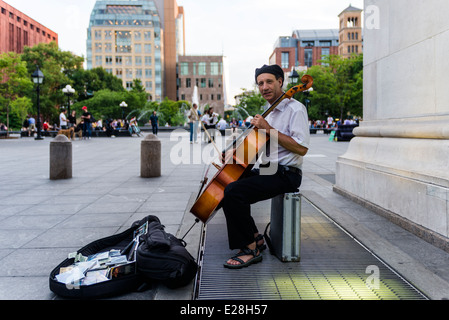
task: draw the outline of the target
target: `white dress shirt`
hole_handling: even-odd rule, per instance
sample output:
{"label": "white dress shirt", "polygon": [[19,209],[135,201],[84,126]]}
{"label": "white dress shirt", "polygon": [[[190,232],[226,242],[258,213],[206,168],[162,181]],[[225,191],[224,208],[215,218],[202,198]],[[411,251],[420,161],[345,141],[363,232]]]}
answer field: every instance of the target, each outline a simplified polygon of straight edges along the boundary
{"label": "white dress shirt", "polygon": [[[285,99],[265,118],[270,125],[281,133],[291,137],[300,145],[309,149],[310,145],[310,132],[308,122],[308,115],[305,106],[301,103],[294,99]],[[265,154],[262,157],[262,163],[270,162],[273,163],[277,163],[281,165],[294,167],[302,169],[303,157],[284,148],[270,137],[269,155]]]}

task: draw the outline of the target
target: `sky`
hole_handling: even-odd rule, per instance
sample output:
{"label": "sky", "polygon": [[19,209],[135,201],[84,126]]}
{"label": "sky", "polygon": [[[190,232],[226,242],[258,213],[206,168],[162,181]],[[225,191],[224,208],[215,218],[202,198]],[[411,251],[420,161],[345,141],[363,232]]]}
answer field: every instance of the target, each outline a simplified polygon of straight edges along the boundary
{"label": "sky", "polygon": [[[177,0],[178,5],[184,7],[185,16],[186,50],[186,55],[224,55],[228,62],[228,96],[232,98],[242,92],[241,88],[254,89],[254,70],[268,63],[269,57],[273,51],[276,40],[281,36],[291,36],[294,30],[319,29],[338,29],[339,25],[338,15],[350,5],[363,9],[363,0],[198,0]],[[78,55],[86,57],[86,38],[90,15],[96,0],[3,0],[58,34],[60,48],[65,51],[70,51]]]}

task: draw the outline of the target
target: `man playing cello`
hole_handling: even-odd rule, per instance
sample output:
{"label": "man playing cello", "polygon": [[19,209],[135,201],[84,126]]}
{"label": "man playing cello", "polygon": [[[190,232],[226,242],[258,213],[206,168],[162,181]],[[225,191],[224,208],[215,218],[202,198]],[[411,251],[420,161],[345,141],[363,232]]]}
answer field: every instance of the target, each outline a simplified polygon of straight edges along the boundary
{"label": "man playing cello", "polygon": [[[239,269],[261,261],[262,259],[261,251],[265,249],[263,237],[259,232],[251,215],[251,204],[272,198],[280,194],[297,192],[302,182],[302,168],[303,158],[308,152],[310,140],[307,111],[304,105],[292,98],[284,100],[265,118],[257,114],[250,123],[259,130],[265,130],[272,138],[277,137],[277,148],[262,156],[261,173],[264,167],[276,165],[277,169],[274,174],[261,174],[254,169],[249,176],[231,183],[225,188],[224,197],[221,203],[226,218],[228,233],[229,245],[231,250],[241,250],[224,264],[225,268]],[[256,70],[256,83],[263,98],[271,105],[283,95],[284,72],[278,65],[264,66]]]}

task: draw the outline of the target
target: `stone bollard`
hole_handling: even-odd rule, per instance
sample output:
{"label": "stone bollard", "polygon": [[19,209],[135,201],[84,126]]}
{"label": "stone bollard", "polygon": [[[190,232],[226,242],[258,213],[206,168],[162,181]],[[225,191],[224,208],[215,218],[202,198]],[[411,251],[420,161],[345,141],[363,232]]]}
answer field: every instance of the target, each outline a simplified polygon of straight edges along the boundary
{"label": "stone bollard", "polygon": [[70,140],[64,135],[57,135],[50,143],[50,179],[53,180],[68,179],[72,178],[72,144]]}
{"label": "stone bollard", "polygon": [[148,134],[141,142],[141,177],[146,178],[161,177],[161,142],[156,135],[152,134]]}

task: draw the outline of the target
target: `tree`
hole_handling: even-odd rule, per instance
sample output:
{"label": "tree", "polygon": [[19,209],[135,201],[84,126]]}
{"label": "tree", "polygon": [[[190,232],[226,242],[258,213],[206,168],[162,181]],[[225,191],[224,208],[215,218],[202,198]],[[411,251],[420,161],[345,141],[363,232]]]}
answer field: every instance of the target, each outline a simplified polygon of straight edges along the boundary
{"label": "tree", "polygon": [[73,88],[78,92],[78,100],[81,101],[89,99],[93,97],[94,93],[98,91],[107,89],[111,91],[124,92],[125,90],[123,87],[122,80],[115,76],[111,74],[101,67],[90,69],[91,70],[78,69],[74,70],[69,76],[69,77],[73,84]]}
{"label": "tree", "polygon": [[[328,114],[343,120],[346,113],[350,113],[358,116],[363,116],[363,55],[353,55],[349,60],[336,55],[326,56],[322,61],[324,65],[314,66],[305,72],[301,72],[300,76],[306,73],[310,75],[314,78],[313,92],[310,93],[310,98],[312,105],[309,109],[309,117],[312,119],[322,119]],[[304,96],[300,99],[304,100]]]}
{"label": "tree", "polygon": [[[17,114],[23,115],[23,111],[27,111],[31,103],[29,99],[25,95],[32,89],[32,82],[26,67],[26,63],[20,59],[20,55],[13,52],[0,54],[0,94],[2,97],[2,106],[6,113],[6,119],[7,127],[10,128],[9,117],[11,111]],[[20,120],[23,121],[24,117]]]}
{"label": "tree", "polygon": [[158,110],[159,115],[160,119],[159,120],[161,125],[167,123],[171,126],[175,126],[184,125],[185,120],[186,121],[184,113],[187,109],[190,109],[190,103],[186,101],[174,101],[170,100],[166,97],[160,104]]}
{"label": "tree", "polygon": [[[56,107],[65,103],[66,99],[61,89],[68,84],[74,84],[70,78],[78,69],[82,69],[82,65],[84,61],[84,57],[79,57],[67,51],[61,51],[55,41],[48,44],[41,43],[32,47],[25,47],[21,56],[23,61],[26,61],[29,74],[32,74],[38,65],[45,76],[44,83],[40,86],[41,92],[40,105],[43,118],[57,121],[59,112]],[[37,98],[34,90],[31,94],[33,101]]]}

